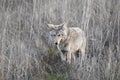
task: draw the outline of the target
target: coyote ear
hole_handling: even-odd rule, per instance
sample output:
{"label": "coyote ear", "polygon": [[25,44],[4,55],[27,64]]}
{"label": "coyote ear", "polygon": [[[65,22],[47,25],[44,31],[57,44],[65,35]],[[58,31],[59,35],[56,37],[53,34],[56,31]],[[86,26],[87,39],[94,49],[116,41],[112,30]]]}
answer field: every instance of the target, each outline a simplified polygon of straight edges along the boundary
{"label": "coyote ear", "polygon": [[67,23],[63,22],[65,23],[63,23],[59,25],[60,29],[66,29],[67,27]]}
{"label": "coyote ear", "polygon": [[51,24],[47,24],[49,28],[53,28],[54,30],[55,26],[56,25]]}

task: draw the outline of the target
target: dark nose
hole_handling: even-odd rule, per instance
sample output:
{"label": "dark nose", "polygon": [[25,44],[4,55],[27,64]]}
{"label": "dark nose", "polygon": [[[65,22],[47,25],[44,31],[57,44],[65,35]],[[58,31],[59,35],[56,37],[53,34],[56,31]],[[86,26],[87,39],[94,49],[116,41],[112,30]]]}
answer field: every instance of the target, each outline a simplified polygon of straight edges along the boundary
{"label": "dark nose", "polygon": [[59,44],[57,43],[56,41],[55,45]]}

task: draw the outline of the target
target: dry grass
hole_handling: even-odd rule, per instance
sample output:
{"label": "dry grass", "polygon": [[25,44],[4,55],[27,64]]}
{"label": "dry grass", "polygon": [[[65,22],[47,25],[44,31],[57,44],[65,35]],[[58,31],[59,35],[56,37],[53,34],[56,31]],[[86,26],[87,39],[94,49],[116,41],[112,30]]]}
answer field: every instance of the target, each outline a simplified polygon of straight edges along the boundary
{"label": "dry grass", "polygon": [[[45,80],[43,79],[49,80],[53,79],[56,80],[62,79],[73,80],[120,80],[120,14],[120,0],[0,0],[0,80]],[[52,23],[59,24],[64,21],[68,21],[68,26],[72,26],[72,27],[76,26],[82,28],[86,33],[87,38],[86,57],[83,66],[80,66],[79,59],[76,63],[69,66],[65,63],[60,60],[57,49],[54,47],[52,47],[51,41],[49,37],[49,31],[47,27],[47,23]]]}

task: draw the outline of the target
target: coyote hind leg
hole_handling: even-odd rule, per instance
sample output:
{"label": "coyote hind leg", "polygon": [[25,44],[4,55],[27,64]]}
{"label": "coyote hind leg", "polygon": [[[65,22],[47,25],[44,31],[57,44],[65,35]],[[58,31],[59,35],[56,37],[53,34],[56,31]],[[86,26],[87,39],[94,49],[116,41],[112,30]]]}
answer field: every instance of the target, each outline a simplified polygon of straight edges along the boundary
{"label": "coyote hind leg", "polygon": [[82,66],[85,59],[85,50],[81,50],[82,55],[81,58],[81,64]]}

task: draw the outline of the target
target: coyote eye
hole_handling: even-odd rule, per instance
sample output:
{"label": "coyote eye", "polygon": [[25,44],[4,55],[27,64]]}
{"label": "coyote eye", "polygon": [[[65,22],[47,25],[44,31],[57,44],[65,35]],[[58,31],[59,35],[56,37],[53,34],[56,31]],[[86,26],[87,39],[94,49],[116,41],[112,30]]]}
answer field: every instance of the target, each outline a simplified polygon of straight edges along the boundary
{"label": "coyote eye", "polygon": [[61,34],[57,35],[60,36],[60,35]]}
{"label": "coyote eye", "polygon": [[55,34],[52,36],[57,36]]}
{"label": "coyote eye", "polygon": [[63,32],[61,35],[64,36]]}
{"label": "coyote eye", "polygon": [[57,35],[53,34],[51,36],[55,37]]}

